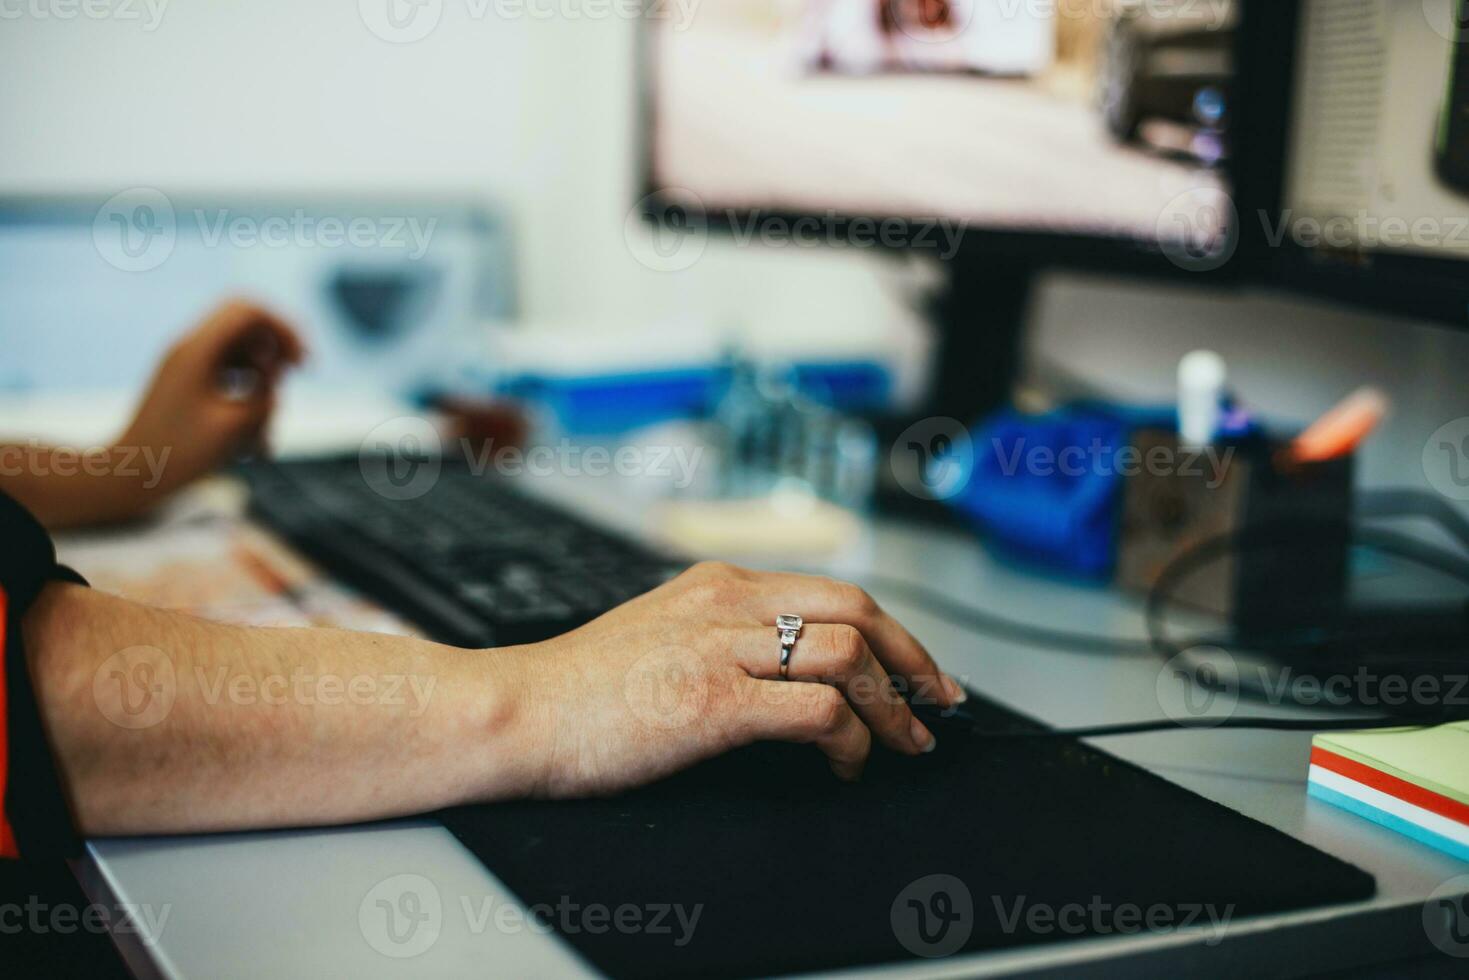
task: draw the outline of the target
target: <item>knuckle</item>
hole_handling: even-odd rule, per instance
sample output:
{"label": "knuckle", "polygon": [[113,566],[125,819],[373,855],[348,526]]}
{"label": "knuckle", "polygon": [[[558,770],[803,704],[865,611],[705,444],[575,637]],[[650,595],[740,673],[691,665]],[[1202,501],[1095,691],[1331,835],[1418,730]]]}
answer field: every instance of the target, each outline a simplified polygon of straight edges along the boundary
{"label": "knuckle", "polygon": [[719,578],[699,578],[689,585],[688,597],[697,605],[707,607],[722,607],[731,605],[738,600],[740,589],[739,583]]}
{"label": "knuckle", "polygon": [[815,733],[823,735],[829,735],[839,730],[844,723],[848,709],[844,697],[836,689],[820,685],[813,694],[810,716]]}
{"label": "knuckle", "polygon": [[731,563],[717,560],[706,560],[697,563],[690,568],[687,573],[699,578],[712,578],[721,579],[734,578],[739,569]]}
{"label": "knuckle", "polygon": [[854,627],[846,624],[839,624],[832,627],[831,638],[832,653],[840,666],[845,669],[855,668],[861,664],[866,655],[866,644],[861,632]]}
{"label": "knuckle", "polygon": [[714,603],[724,603],[736,599],[744,585],[744,577],[741,570],[730,564],[718,561],[703,561],[692,566],[677,577],[695,601]]}
{"label": "knuckle", "polygon": [[697,593],[701,590],[723,579],[718,563],[705,561],[694,564],[681,573],[676,580],[692,593]]}
{"label": "knuckle", "polygon": [[877,604],[863,588],[852,583],[833,579],[833,585],[838,601],[842,608],[860,616],[868,616],[877,610]]}

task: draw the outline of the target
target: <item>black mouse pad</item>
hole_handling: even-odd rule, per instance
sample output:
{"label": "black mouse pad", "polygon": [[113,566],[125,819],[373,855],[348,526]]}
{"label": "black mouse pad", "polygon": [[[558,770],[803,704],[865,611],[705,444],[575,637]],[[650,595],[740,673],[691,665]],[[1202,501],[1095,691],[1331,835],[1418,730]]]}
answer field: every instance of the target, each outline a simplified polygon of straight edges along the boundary
{"label": "black mouse pad", "polygon": [[[1212,941],[1242,917],[1369,898],[1376,890],[1372,876],[1266,826],[1072,739],[1009,740],[977,737],[953,721],[934,721],[938,750],[917,760],[876,750],[860,784],[838,783],[815,748],[773,744],[752,746],[618,798],[568,802],[531,802],[461,808],[441,814],[446,825],[496,876],[600,970],[612,976],[754,976],[876,963],[1093,936],[1203,927]],[[1034,722],[973,697],[964,707],[981,729],[1033,728]]]}

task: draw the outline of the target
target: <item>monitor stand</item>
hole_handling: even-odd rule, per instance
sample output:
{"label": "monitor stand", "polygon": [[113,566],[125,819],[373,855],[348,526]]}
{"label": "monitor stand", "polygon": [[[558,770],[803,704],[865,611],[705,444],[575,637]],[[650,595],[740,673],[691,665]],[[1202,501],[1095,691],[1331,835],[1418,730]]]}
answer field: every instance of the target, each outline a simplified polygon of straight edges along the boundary
{"label": "monitor stand", "polygon": [[931,393],[919,417],[950,416],[968,424],[1009,401],[1018,371],[1022,336],[1028,314],[1035,268],[1031,261],[979,253],[972,249],[962,249],[945,264],[947,284],[934,299],[929,313],[939,333]]}
{"label": "monitor stand", "polygon": [[876,502],[881,513],[947,523],[954,522],[951,510],[939,501],[914,492],[926,444],[943,437],[943,431],[955,427],[951,419],[971,431],[977,421],[1010,401],[1019,369],[1020,353],[1036,269],[1034,262],[967,246],[943,263],[945,285],[931,300],[927,312],[938,333],[929,394],[917,408],[873,420],[879,441],[879,475]]}

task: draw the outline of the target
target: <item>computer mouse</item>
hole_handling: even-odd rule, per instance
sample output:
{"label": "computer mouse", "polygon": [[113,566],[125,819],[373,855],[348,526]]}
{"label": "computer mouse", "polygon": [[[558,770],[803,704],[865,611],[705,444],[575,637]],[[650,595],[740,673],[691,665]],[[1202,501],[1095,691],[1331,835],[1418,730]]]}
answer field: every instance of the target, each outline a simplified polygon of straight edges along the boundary
{"label": "computer mouse", "polygon": [[941,740],[945,734],[967,734],[975,728],[979,721],[977,717],[962,705],[950,707],[943,707],[933,704],[910,704],[911,709],[916,717],[935,734],[935,737]]}

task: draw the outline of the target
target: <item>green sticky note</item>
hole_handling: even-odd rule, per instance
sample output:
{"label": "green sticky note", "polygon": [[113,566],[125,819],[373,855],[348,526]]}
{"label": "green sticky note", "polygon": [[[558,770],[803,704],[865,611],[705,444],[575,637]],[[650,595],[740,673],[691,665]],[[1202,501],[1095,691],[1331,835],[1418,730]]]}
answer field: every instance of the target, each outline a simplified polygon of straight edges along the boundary
{"label": "green sticky note", "polygon": [[1355,733],[1323,733],[1313,737],[1313,745],[1462,803],[1469,805],[1469,721],[1430,728],[1393,729]]}

